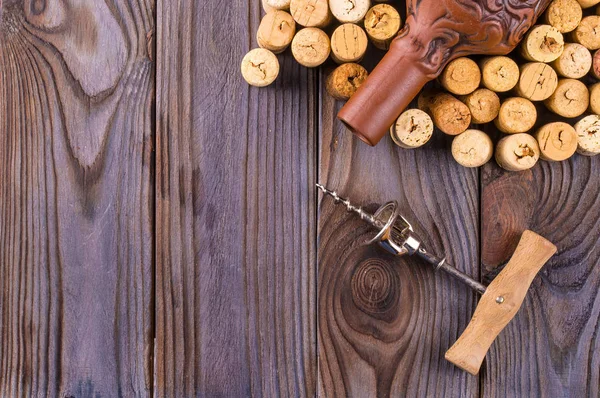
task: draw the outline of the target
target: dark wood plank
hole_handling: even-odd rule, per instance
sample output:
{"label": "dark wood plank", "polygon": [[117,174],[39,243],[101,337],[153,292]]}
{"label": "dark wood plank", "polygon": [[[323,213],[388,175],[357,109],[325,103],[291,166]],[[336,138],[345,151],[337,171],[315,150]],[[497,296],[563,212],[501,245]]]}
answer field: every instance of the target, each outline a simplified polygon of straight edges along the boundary
{"label": "dark wood plank", "polygon": [[520,312],[499,336],[488,354],[486,372],[482,374],[482,394],[487,397],[533,396],[542,397],[598,397],[600,393],[600,255],[597,248],[600,241],[600,202],[597,195],[600,190],[600,157],[590,158],[577,155],[569,161],[560,163],[541,162],[533,170],[520,173],[505,173],[492,163],[485,167],[482,180],[483,187],[482,252],[483,271],[489,278],[496,274],[515,248],[519,237],[524,229],[531,229],[546,237],[558,246],[559,252],[545,267],[534,281]]}
{"label": "dark wood plank", "polygon": [[152,388],[152,240],[153,176],[151,164],[152,134],[153,69],[147,42],[153,31],[152,1],[107,2],[92,0],[73,2],[3,0],[0,22],[0,396],[78,396],[149,396]]}
{"label": "dark wood plank", "polygon": [[259,0],[236,0],[225,4],[219,0],[173,2],[164,0],[158,2],[157,75],[157,280],[156,396],[314,396],[316,383],[316,246],[316,216],[314,184],[316,180],[316,71],[299,67],[288,52],[280,57],[282,74],[273,86],[263,89],[250,88],[242,79],[239,69],[242,57],[255,44],[255,35],[261,12]]}
{"label": "dark wood plank", "polygon": [[[474,309],[476,295],[444,274],[435,274],[432,269],[416,259],[391,257],[377,247],[365,245],[373,234],[363,222],[327,198],[320,201],[319,226],[318,332],[319,342],[319,395],[323,397],[448,396],[475,396],[478,392],[478,379],[454,367],[444,359],[444,354],[466,326]],[[452,159],[447,138],[438,130],[435,140],[422,150],[414,151],[397,149],[388,136],[374,149],[356,139],[334,119],[339,107],[327,94],[323,94],[322,127],[320,142],[320,179],[322,183],[361,204],[383,203],[389,200],[398,200],[405,216],[414,223],[415,228],[431,251],[448,254],[448,260],[467,273],[478,277],[479,211],[478,171],[459,167]]]}

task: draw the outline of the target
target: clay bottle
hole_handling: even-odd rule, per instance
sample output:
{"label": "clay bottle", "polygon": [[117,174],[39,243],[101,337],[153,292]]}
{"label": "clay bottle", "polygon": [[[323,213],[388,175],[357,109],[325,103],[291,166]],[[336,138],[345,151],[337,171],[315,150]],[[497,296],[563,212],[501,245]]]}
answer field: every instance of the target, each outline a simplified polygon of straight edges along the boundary
{"label": "clay bottle", "polygon": [[338,117],[356,134],[369,145],[376,145],[403,111],[428,81],[435,79],[451,59],[472,54],[505,55],[517,45],[547,6],[551,0],[407,0],[407,17],[405,26],[392,43],[389,51],[356,93],[340,111]]}

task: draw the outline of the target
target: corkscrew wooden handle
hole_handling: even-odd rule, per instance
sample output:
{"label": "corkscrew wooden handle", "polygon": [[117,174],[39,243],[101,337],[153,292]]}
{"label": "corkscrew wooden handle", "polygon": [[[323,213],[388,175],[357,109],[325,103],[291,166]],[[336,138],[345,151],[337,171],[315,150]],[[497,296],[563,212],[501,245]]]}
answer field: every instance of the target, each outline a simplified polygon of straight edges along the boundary
{"label": "corkscrew wooden handle", "polygon": [[531,231],[525,231],[522,236],[515,252],[506,266],[492,282],[483,295],[468,326],[456,342],[445,354],[445,358],[457,366],[474,375],[478,373],[487,352],[492,343],[505,326],[511,321],[518,311],[534,278],[542,267],[557,251],[556,246],[541,236]]}

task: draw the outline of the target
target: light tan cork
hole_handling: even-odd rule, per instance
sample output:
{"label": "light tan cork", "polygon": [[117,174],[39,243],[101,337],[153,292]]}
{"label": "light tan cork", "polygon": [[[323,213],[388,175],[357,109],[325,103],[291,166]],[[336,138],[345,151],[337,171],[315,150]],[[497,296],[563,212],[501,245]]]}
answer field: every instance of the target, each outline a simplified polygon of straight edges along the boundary
{"label": "light tan cork", "polygon": [[288,10],[290,7],[290,0],[263,0],[263,4],[264,4],[271,9],[284,10]]}
{"label": "light tan cork", "polygon": [[402,21],[398,11],[390,5],[386,4],[377,4],[368,11],[365,17],[364,24],[367,34],[374,45],[378,48],[384,50],[388,50],[391,42],[400,29]]}
{"label": "light tan cork", "polygon": [[571,118],[582,115],[587,109],[589,105],[589,92],[585,84],[578,80],[572,79],[560,79],[557,88],[555,91],[544,103],[548,109],[557,114],[564,117]]}
{"label": "light tan cork", "polygon": [[482,77],[481,82],[484,87],[496,92],[506,92],[514,88],[518,81],[520,73],[519,68],[516,62],[510,58],[505,56],[486,57],[480,64]]}
{"label": "light tan cork", "polygon": [[328,77],[326,81],[326,90],[331,96],[339,100],[348,100],[364,82],[368,76],[367,70],[359,64],[353,63],[346,63],[336,68]]}
{"label": "light tan cork", "polygon": [[306,67],[317,67],[326,61],[330,53],[330,40],[326,33],[317,28],[305,28],[299,31],[298,31],[293,40],[291,45],[292,53],[297,62]]}
{"label": "light tan cork", "polygon": [[460,100],[466,104],[471,113],[471,122],[477,124],[484,124],[493,121],[498,115],[500,107],[500,99],[496,93],[486,88],[479,88],[469,95],[460,97]]}
{"label": "light tan cork", "polygon": [[563,50],[564,44],[564,39],[562,34],[555,27],[548,25],[537,25],[529,31],[523,40],[520,47],[521,55],[526,59],[530,61],[543,62],[550,62],[559,57]]}
{"label": "light tan cork", "polygon": [[461,57],[450,62],[443,71],[439,79],[442,86],[452,94],[461,95],[466,95],[471,93],[479,86],[481,79],[481,73],[479,67],[476,62],[466,57]]}
{"label": "light tan cork", "polygon": [[327,0],[290,0],[290,13],[297,23],[305,27],[311,27],[324,28],[333,20]]}
{"label": "light tan cork", "polygon": [[334,61],[340,64],[351,62],[359,62],[363,57],[367,49],[368,39],[366,34],[362,28],[355,24],[348,23],[337,27],[331,37],[331,55]]}
{"label": "light tan cork", "polygon": [[559,75],[569,78],[578,79],[584,77],[590,70],[592,66],[592,56],[589,50],[582,45],[577,43],[566,43],[562,55],[551,64]]}
{"label": "light tan cork", "polygon": [[588,111],[589,111],[594,114],[600,114],[600,83],[597,83],[589,87],[590,97],[589,106]]}
{"label": "light tan cork", "polygon": [[429,98],[426,104],[423,104],[424,109],[432,118],[435,125],[443,132],[449,135],[457,135],[465,131],[468,127],[471,121],[471,115],[468,107],[458,99],[447,93],[439,93]]}
{"label": "light tan cork", "polygon": [[452,154],[455,160],[461,165],[465,167],[480,167],[487,163],[493,156],[493,143],[491,139],[487,134],[480,130],[473,129],[469,129],[454,138],[452,144]]}
{"label": "light tan cork", "polygon": [[570,32],[578,26],[582,19],[583,13],[580,4],[575,0],[554,0],[548,7],[545,14],[545,19],[546,23],[556,28],[559,32],[564,33]]}
{"label": "light tan cork", "polygon": [[525,98],[513,97],[505,100],[500,107],[498,116],[494,122],[498,129],[505,133],[511,134],[527,132],[534,127],[537,117],[537,111],[533,103]]}
{"label": "light tan cork", "polygon": [[267,49],[277,54],[283,52],[290,44],[296,32],[295,22],[290,14],[284,11],[273,9],[264,16],[257,31],[257,41],[260,47]]}
{"label": "light tan cork", "polygon": [[515,89],[518,95],[533,101],[541,101],[546,99],[552,95],[556,88],[558,83],[558,79],[557,74],[552,67],[544,63],[536,62],[528,63],[520,67],[520,75],[519,80]]}
{"label": "light tan cork", "polygon": [[539,147],[536,139],[531,135],[524,133],[520,133],[507,136],[500,140],[497,145],[495,155],[496,160],[499,166],[509,171],[523,171],[531,168],[536,164],[539,159],[540,153]]}
{"label": "light tan cork", "polygon": [[581,44],[590,50],[595,50],[600,49],[600,16],[594,15],[584,17],[579,25],[570,35],[571,40],[580,44]]}
{"label": "light tan cork", "polygon": [[241,63],[241,72],[244,78],[251,86],[262,87],[270,85],[277,77],[279,73],[279,63],[276,56],[271,51],[260,48],[252,50],[246,54]]}
{"label": "light tan cork", "polygon": [[329,0],[329,6],[334,17],[341,23],[358,23],[363,20],[370,7],[370,0]]}
{"label": "light tan cork", "polygon": [[545,160],[550,161],[563,161],[573,156],[577,149],[577,135],[575,129],[569,124],[562,122],[549,123],[543,126],[537,131],[535,136],[538,142],[540,149],[540,157]]}
{"label": "light tan cork", "polygon": [[426,144],[432,136],[434,129],[434,125],[430,116],[421,110],[417,109],[409,109],[402,113],[390,130],[390,135],[394,142],[399,146],[406,149],[412,149],[420,147]]}
{"label": "light tan cork", "polygon": [[589,115],[577,122],[574,127],[576,131],[578,140],[578,145],[577,152],[582,155],[589,156],[594,156],[600,154],[600,115]]}
{"label": "light tan cork", "polygon": [[585,9],[593,6],[599,3],[600,3],[600,0],[577,0],[581,7]]}

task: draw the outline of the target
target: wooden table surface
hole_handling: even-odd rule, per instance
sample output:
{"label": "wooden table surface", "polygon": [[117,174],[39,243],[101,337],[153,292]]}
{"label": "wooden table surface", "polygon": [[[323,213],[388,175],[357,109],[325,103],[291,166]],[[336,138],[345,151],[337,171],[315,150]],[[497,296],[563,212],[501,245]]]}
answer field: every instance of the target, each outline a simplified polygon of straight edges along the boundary
{"label": "wooden table surface", "polygon": [[[115,396],[202,397],[378,397],[391,396],[454,397],[596,397],[600,395],[600,158],[577,156],[565,163],[540,162],[531,172],[505,173],[492,162],[480,170],[460,168],[451,158],[448,139],[440,134],[423,150],[398,150],[387,137],[373,149],[350,135],[334,118],[340,106],[324,93],[324,78],[331,65],[311,70],[298,66],[288,51],[280,56],[282,73],[274,85],[265,89],[248,88],[238,70],[243,55],[256,45],[255,36],[262,10],[258,0],[113,0],[0,0],[0,396],[111,397]],[[520,312],[494,343],[477,378],[445,362],[443,354],[462,332],[475,308],[477,297],[462,285],[412,259],[395,259],[364,243],[373,233],[360,221],[315,192],[317,180],[367,206],[396,198],[432,250],[444,254],[463,271],[489,282],[509,257],[523,229],[530,228],[554,242],[560,250],[535,280]]]}

